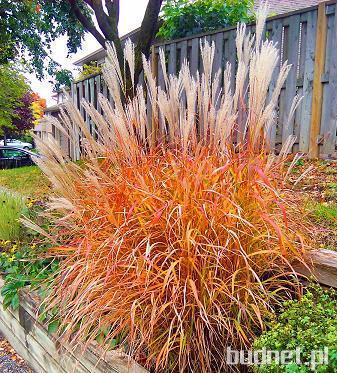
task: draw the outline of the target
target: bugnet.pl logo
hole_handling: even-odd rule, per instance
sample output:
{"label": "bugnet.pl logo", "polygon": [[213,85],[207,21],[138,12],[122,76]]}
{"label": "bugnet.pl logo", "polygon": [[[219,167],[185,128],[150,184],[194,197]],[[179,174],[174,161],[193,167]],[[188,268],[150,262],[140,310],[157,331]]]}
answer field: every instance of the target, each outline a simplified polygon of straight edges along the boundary
{"label": "bugnet.pl logo", "polygon": [[227,365],[247,365],[251,366],[274,365],[286,366],[294,363],[299,366],[305,365],[313,371],[315,371],[317,366],[328,365],[329,361],[328,354],[328,347],[326,347],[322,350],[313,350],[310,352],[310,356],[304,363],[301,349],[298,347],[294,350],[268,350],[264,348],[260,350],[237,350],[227,347],[226,358]]}

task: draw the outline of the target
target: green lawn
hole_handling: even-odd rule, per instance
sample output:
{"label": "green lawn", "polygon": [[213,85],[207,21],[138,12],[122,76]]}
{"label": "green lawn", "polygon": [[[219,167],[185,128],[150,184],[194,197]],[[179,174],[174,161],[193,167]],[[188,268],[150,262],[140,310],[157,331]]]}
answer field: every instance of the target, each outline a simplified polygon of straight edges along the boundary
{"label": "green lawn", "polygon": [[2,190],[0,188],[0,241],[16,241],[20,239],[22,235],[22,227],[19,221],[20,216],[24,212],[26,201],[19,193],[15,193],[7,190],[6,189]]}
{"label": "green lawn", "polygon": [[37,199],[43,199],[50,191],[49,182],[37,166],[27,166],[13,169],[5,170],[0,170],[0,187],[6,188],[12,191],[17,192],[26,197]]}

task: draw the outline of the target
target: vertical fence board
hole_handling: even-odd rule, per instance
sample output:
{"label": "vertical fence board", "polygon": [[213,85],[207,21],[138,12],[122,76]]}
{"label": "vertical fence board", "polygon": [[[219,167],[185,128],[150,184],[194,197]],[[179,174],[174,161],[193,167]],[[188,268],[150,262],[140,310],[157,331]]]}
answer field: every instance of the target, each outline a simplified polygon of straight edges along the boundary
{"label": "vertical fence board", "polygon": [[84,90],[83,81],[82,81],[78,83],[79,91],[79,93],[78,98],[80,111],[83,118],[84,118],[84,109],[82,105],[81,106],[81,101],[84,96]]}
{"label": "vertical fence board", "polygon": [[300,18],[297,14],[296,16],[292,16],[287,19],[289,25],[287,31],[286,44],[283,48],[287,50],[287,57],[288,63],[292,65],[292,67],[287,78],[286,82],[286,86],[284,102],[284,111],[281,116],[282,124],[282,144],[288,139],[288,137],[294,134],[294,118],[289,118],[289,113],[290,113],[293,100],[297,92],[297,86],[296,88],[299,50],[299,30]]}
{"label": "vertical fence board", "polygon": [[196,38],[192,39],[192,45],[191,49],[190,64],[191,74],[195,76],[199,68],[199,47],[200,49],[199,42],[199,38]]}
{"label": "vertical fence board", "polygon": [[[268,30],[270,34],[270,38],[273,42],[279,48],[281,47],[282,39],[282,34],[283,26],[281,20],[273,20],[272,22],[268,22],[266,26],[267,32]],[[277,116],[275,112],[275,122],[269,128],[267,136],[267,140],[272,151],[275,147],[276,141],[276,136],[277,120],[278,114]],[[268,101],[270,100],[273,92],[276,86],[277,81],[280,68],[280,58],[272,76],[271,83],[269,88],[268,97]]]}
{"label": "vertical fence board", "polygon": [[305,40],[306,44],[305,53],[304,63],[303,80],[303,99],[301,105],[300,131],[299,138],[299,151],[307,153],[309,150],[309,140],[311,117],[311,111],[313,92],[314,65],[315,57],[315,51],[317,19],[317,12],[309,12],[306,25],[306,33]]}
{"label": "vertical fence board", "polygon": [[101,113],[101,109],[100,104],[98,98],[98,97],[101,92],[101,75],[99,75],[95,77],[96,83],[96,94],[97,110],[100,114]]}
{"label": "vertical fence board", "polygon": [[169,50],[168,69],[168,74],[171,75],[175,75],[176,73],[177,55],[177,47],[176,43],[172,43],[170,46]]}
{"label": "vertical fence board", "polygon": [[333,17],[333,27],[328,31],[333,35],[332,40],[332,46],[328,52],[330,56],[329,61],[329,83],[327,91],[330,99],[330,104],[327,108],[328,114],[325,118],[326,120],[325,132],[324,141],[322,149],[322,153],[326,156],[330,156],[336,151],[337,127],[337,8],[335,5],[335,13]]}
{"label": "vertical fence board", "polygon": [[215,51],[213,68],[213,72],[215,73],[222,69],[223,51],[223,45],[224,47],[223,38],[223,33],[217,33],[216,35],[215,33],[213,40],[215,44]]}
{"label": "vertical fence board", "polygon": [[321,81],[322,73],[324,72],[325,64],[326,37],[327,35],[327,19],[325,9],[326,7],[324,3],[320,3],[318,7],[316,42],[316,44],[314,74],[313,94],[311,124],[310,129],[309,154],[310,158],[317,158],[319,155],[318,140],[318,136],[320,132],[321,116],[322,112],[323,86]]}
{"label": "vertical fence board", "polygon": [[180,65],[181,67],[185,59],[186,61],[188,57],[188,50],[187,52],[188,46],[188,44],[186,40],[179,43],[180,49]]}

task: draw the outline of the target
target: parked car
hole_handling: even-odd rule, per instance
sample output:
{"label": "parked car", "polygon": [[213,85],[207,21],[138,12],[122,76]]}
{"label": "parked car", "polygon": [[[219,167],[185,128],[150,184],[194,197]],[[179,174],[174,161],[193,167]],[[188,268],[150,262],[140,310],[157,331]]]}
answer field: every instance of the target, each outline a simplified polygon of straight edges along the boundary
{"label": "parked car", "polygon": [[[33,149],[33,145],[30,143],[20,141],[22,140],[12,139],[7,139],[7,146],[10,146],[22,149],[30,150]],[[4,146],[4,140],[1,140],[0,142],[0,146]]]}
{"label": "parked car", "polygon": [[41,156],[32,152],[28,150],[16,147],[10,146],[0,146],[0,169],[6,169],[19,167],[33,165],[34,163],[34,158]]}

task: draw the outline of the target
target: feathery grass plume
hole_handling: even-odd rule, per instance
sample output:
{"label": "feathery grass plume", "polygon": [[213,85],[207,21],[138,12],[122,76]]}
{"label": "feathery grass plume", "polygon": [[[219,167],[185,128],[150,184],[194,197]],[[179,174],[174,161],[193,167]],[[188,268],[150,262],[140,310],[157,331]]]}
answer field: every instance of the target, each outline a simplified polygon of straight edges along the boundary
{"label": "feathery grass plume", "polygon": [[[133,357],[158,370],[211,372],[226,369],[226,347],[241,348],[249,346],[257,332],[265,327],[263,320],[280,302],[301,290],[292,262],[306,262],[307,238],[294,196],[286,189],[284,164],[294,139],[290,138],[279,155],[268,154],[268,131],[273,120],[277,99],[290,67],[285,63],[281,68],[274,92],[268,92],[271,78],[279,59],[277,48],[272,42],[261,39],[266,13],[264,8],[258,19],[256,37],[246,34],[244,25],[237,26],[238,70],[233,91],[229,84],[231,67],[227,64],[220,90],[221,72],[213,71],[214,44],[202,46],[203,73],[192,76],[186,60],[177,76],[167,75],[164,56],[160,54],[166,88],[158,87],[151,71],[151,64],[144,59],[144,73],[152,112],[147,112],[145,88],[137,87],[133,98],[126,102],[121,100],[122,75],[113,48],[108,48],[108,60],[102,72],[114,101],[114,106],[100,94],[98,98],[104,116],[89,103],[83,101],[83,106],[98,128],[98,140],[94,140],[75,106],[69,100],[62,114],[62,123],[77,146],[80,133],[84,166],[69,162],[53,142],[37,142],[44,155],[37,162],[53,183],[60,200],[53,200],[49,208],[59,232],[58,244],[50,250],[50,255],[61,258],[60,272],[46,302],[51,308],[58,307],[63,339],[74,343],[91,342],[104,331],[106,346],[117,342]],[[133,65],[132,45],[126,44],[126,63]],[[161,136],[153,137],[153,130],[163,124]],[[147,121],[152,114],[151,128]]]}

